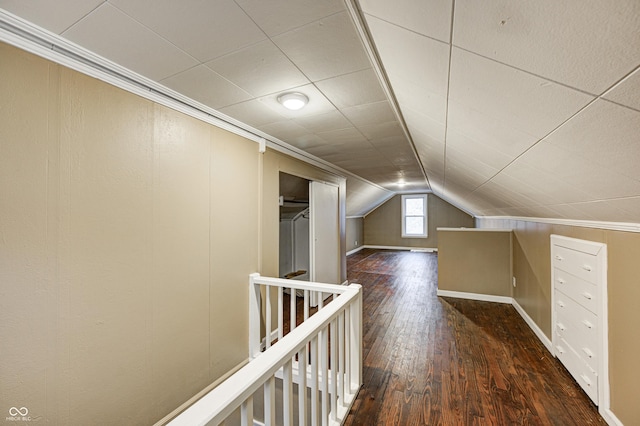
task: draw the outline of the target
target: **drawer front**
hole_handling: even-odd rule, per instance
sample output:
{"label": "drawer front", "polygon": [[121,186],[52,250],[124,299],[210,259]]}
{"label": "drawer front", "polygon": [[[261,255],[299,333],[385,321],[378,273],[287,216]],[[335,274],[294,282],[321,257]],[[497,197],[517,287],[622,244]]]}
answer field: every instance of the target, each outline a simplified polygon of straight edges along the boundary
{"label": "drawer front", "polygon": [[558,268],[554,268],[554,287],[559,290],[589,310],[597,315],[599,303],[598,297],[598,289],[595,284],[591,283]]}
{"label": "drawer front", "polygon": [[599,325],[598,317],[592,312],[588,310],[560,291],[556,289],[554,295],[556,313],[556,317],[561,316],[559,317],[570,319],[576,327],[576,328],[581,330],[589,340],[596,342],[598,341],[598,323]]}
{"label": "drawer front", "polygon": [[581,330],[579,326],[575,324],[572,320],[563,316],[562,313],[556,313],[555,333],[570,345],[591,369],[598,372],[599,353],[597,344],[597,339],[592,338]]}
{"label": "drawer front", "polygon": [[578,355],[564,339],[558,338],[554,348],[557,356],[585,392],[595,404],[598,404],[598,375],[586,364],[582,360]]}
{"label": "drawer front", "polygon": [[563,247],[554,245],[552,248],[553,252],[552,259],[554,267],[570,273],[582,279],[592,283],[597,283],[597,257],[592,255]]}

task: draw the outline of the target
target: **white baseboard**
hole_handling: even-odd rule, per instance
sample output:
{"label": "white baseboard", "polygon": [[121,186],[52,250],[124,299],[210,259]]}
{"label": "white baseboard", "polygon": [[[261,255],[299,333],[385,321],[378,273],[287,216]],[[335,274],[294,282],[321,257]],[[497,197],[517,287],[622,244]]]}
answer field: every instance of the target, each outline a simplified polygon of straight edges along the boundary
{"label": "white baseboard", "polygon": [[515,299],[512,299],[512,304],[516,310],[525,321],[528,325],[551,354],[553,354],[552,343],[549,339],[533,320],[519,304]]}
{"label": "white baseboard", "polygon": [[603,418],[609,425],[614,426],[624,426],[622,422],[616,417],[610,409],[604,409],[599,411],[599,412]]}
{"label": "white baseboard", "polygon": [[361,246],[354,249],[347,252],[346,251],[346,256],[348,256],[356,253],[365,248],[365,246]]}
{"label": "white baseboard", "polygon": [[518,303],[516,300],[511,297],[489,295],[483,294],[462,292],[443,290],[437,289],[437,295],[440,296],[492,302],[511,304],[532,330],[544,346],[553,354],[551,341]]}
{"label": "white baseboard", "polygon": [[365,245],[361,248],[377,249],[394,250],[415,251],[432,252],[436,252],[439,250],[436,248],[416,247],[394,246],[371,245]]}
{"label": "white baseboard", "polygon": [[512,304],[512,298],[503,296],[490,295],[474,293],[461,292],[455,291],[443,290],[437,289],[437,295],[440,296],[465,299],[491,302]]}

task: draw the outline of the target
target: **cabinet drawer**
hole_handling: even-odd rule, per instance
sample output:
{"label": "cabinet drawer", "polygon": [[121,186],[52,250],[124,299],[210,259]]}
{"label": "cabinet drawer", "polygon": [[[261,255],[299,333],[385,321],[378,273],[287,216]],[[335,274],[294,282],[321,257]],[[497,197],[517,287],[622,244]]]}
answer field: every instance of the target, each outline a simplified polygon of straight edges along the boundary
{"label": "cabinet drawer", "polygon": [[584,332],[569,318],[564,317],[561,312],[556,313],[555,331],[557,335],[571,346],[590,368],[597,372],[598,368],[598,361],[599,353],[597,345],[597,339]]}
{"label": "cabinet drawer", "polygon": [[599,312],[598,307],[599,303],[598,296],[598,289],[595,284],[591,283],[558,268],[554,268],[554,287],[559,290],[592,312],[596,314]]}
{"label": "cabinet drawer", "polygon": [[591,283],[597,283],[597,257],[595,256],[560,246],[555,245],[551,247],[553,251],[552,259],[554,267],[570,273]]}
{"label": "cabinet drawer", "polygon": [[594,403],[598,404],[598,374],[582,361],[582,360],[578,355],[564,339],[558,337],[557,342],[554,349],[557,356],[581,387],[584,390]]}
{"label": "cabinet drawer", "polygon": [[599,325],[598,317],[592,312],[588,310],[560,291],[556,288],[554,295],[554,300],[556,312],[556,318],[560,315],[561,317],[570,319],[576,327],[578,329],[582,330],[589,339],[598,342],[598,323]]}

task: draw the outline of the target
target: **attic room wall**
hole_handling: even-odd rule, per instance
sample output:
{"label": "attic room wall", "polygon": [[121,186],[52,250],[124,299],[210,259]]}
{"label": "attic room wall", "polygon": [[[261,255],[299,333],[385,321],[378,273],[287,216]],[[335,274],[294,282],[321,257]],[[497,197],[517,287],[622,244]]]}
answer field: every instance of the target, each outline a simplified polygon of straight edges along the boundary
{"label": "attic room wall", "polygon": [[499,220],[479,220],[479,226],[494,228],[509,228],[514,230],[514,275],[517,280],[517,286],[514,290],[514,297],[550,340],[552,335],[551,314],[551,280],[550,235],[554,234],[606,243],[608,247],[608,307],[609,329],[609,367],[611,395],[611,410],[624,425],[640,424],[640,410],[637,403],[637,385],[640,381],[640,371],[637,367],[637,355],[640,351],[637,327],[640,322],[640,280],[638,272],[638,259],[640,259],[640,234],[636,233],[541,223],[532,221],[510,220]]}
{"label": "attic room wall", "polygon": [[0,411],[6,414],[11,406],[28,408],[30,416],[54,424],[152,424],[247,358],[247,328],[248,274],[259,270],[260,156],[257,144],[94,79],[0,43],[0,261]]}
{"label": "attic room wall", "polygon": [[434,194],[429,194],[427,202],[428,216],[428,238],[402,238],[401,223],[401,195],[396,195],[366,216],[364,222],[364,244],[378,246],[437,248],[437,227],[464,227],[471,228],[475,227],[475,222],[473,217],[443,200]]}
{"label": "attic room wall", "polygon": [[347,252],[354,250],[364,245],[364,218],[360,217],[353,218],[346,218],[346,246]]}

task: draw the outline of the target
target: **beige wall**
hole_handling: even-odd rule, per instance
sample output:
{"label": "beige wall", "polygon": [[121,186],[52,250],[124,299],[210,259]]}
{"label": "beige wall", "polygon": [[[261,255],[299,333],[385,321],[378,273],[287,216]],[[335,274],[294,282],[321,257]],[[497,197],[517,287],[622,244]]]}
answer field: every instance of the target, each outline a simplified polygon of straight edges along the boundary
{"label": "beige wall", "polygon": [[364,244],[368,245],[381,246],[414,247],[433,248],[438,247],[438,238],[436,228],[441,227],[465,227],[470,228],[474,227],[474,218],[433,194],[428,195],[428,238],[402,238],[401,219],[401,195],[396,195],[366,216],[364,222]]}
{"label": "beige wall", "polygon": [[496,220],[487,222],[486,226],[514,228],[514,275],[517,279],[517,286],[514,290],[514,297],[547,336],[551,340],[551,286],[550,235],[554,234],[606,243],[608,247],[608,294],[609,368],[611,395],[611,410],[625,425],[640,424],[640,407],[637,402],[637,385],[640,381],[640,371],[637,367],[637,355],[640,351],[640,340],[638,336],[638,326],[640,322],[640,274],[638,274],[638,261],[640,257],[640,233],[625,232],[523,221]]}
{"label": "beige wall", "polygon": [[347,252],[351,251],[360,247],[364,245],[364,218],[359,217],[355,218],[346,218],[346,248]]}
{"label": "beige wall", "polygon": [[11,406],[28,407],[30,416],[55,424],[151,424],[247,359],[248,274],[258,271],[266,275],[278,272],[278,174],[279,170],[341,184],[342,250],[344,254],[344,180],[276,152],[259,153],[257,144],[94,79],[0,43],[0,249],[0,412],[6,414]]}
{"label": "beige wall", "polygon": [[438,230],[438,289],[442,290],[507,297],[511,297],[512,262],[511,261],[512,233],[508,231],[472,230]]}

